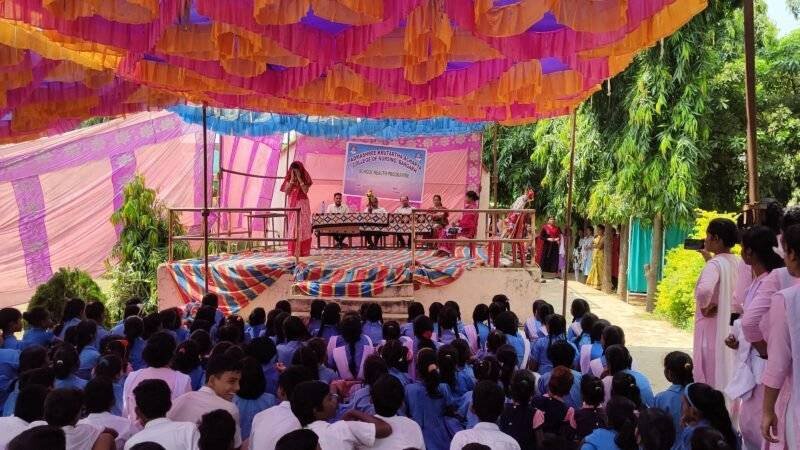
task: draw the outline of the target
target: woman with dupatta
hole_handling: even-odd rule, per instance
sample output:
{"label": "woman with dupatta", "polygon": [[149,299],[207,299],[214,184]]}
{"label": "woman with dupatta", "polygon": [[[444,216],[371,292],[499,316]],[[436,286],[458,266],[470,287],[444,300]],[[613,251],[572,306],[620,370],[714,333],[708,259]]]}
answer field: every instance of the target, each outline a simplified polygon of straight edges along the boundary
{"label": "woman with dupatta", "polygon": [[[506,217],[502,237],[508,239],[525,239],[527,232],[527,215],[519,212],[512,212]],[[528,204],[533,201],[534,193],[531,189],[524,194],[520,195],[511,206],[511,211],[517,211],[525,209]],[[526,247],[524,243],[512,243],[512,263],[516,261],[518,255],[521,263],[526,257]],[[498,244],[493,244],[493,256],[499,258],[500,249]],[[498,265],[499,261],[494,263],[496,268]]]}
{"label": "woman with dupatta", "polygon": [[[472,212],[463,212],[461,218],[455,223],[460,230],[457,235],[449,235],[446,226],[440,230],[439,239],[455,239],[459,237],[463,237],[469,239],[474,239],[476,235],[479,217],[478,213]],[[455,253],[455,244],[448,242],[439,242],[437,245],[438,249],[436,255],[442,257],[452,257]],[[478,209],[479,195],[473,191],[468,191],[465,195],[465,204],[464,209]],[[476,251],[475,244],[470,244],[470,257],[474,258]]]}
{"label": "woman with dupatta", "polygon": [[542,243],[542,250],[540,266],[543,272],[555,273],[559,273],[559,255],[561,236],[561,230],[555,223],[555,217],[549,217],[547,223],[543,226],[539,236]]}
{"label": "woman with dupatta", "polygon": [[296,211],[287,212],[288,228],[287,236],[298,237],[299,242],[293,241],[288,241],[288,251],[290,256],[310,256],[312,239],[311,212],[309,200],[307,193],[313,181],[301,162],[295,161],[291,163],[280,190],[285,193],[287,197],[288,208],[299,208],[299,229]]}
{"label": "woman with dupatta", "polygon": [[587,285],[596,289],[600,289],[602,284],[602,279],[605,267],[604,244],[604,239],[605,227],[602,225],[597,225],[597,229],[596,234],[592,242],[592,253],[591,268],[587,277],[586,283]]}

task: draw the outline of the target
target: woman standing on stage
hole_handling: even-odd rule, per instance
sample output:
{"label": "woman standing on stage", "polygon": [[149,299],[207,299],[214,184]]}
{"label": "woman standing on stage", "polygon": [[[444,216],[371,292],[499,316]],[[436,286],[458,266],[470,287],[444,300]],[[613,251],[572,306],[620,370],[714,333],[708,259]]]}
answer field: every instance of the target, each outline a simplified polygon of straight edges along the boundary
{"label": "woman standing on stage", "polygon": [[290,166],[280,190],[286,194],[288,201],[288,208],[300,208],[299,229],[296,230],[297,218],[294,211],[287,213],[288,227],[288,236],[294,237],[296,233],[299,240],[299,247],[298,249],[296,241],[288,241],[288,251],[290,255],[305,256],[310,255],[312,239],[311,218],[311,212],[309,200],[307,194],[310,187],[313,183],[313,181],[301,162],[295,160]]}

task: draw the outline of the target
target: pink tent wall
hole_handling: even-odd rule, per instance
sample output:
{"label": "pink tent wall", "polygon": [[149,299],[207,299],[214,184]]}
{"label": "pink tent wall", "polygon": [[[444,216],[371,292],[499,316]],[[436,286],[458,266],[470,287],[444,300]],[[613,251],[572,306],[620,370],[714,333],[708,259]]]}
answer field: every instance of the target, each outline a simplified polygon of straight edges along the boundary
{"label": "pink tent wall", "polygon": [[[202,132],[195,126],[185,124],[175,115],[164,112],[138,114],[80,130],[11,146],[0,147],[0,276],[0,307],[25,303],[37,286],[48,279],[60,267],[78,267],[98,277],[104,270],[104,264],[117,238],[117,231],[109,220],[112,212],[123,203],[122,188],[137,173],[142,173],[148,186],[157,189],[161,200],[169,205],[202,206]],[[199,217],[189,215],[183,218],[184,225],[198,225]]]}

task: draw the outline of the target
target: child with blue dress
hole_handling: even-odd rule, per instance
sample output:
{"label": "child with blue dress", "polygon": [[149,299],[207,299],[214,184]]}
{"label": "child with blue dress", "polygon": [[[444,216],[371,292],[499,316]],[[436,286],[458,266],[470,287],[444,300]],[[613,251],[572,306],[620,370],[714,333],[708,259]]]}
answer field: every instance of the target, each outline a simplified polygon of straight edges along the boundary
{"label": "child with blue dress", "polygon": [[404,387],[413,382],[408,373],[410,363],[412,358],[410,350],[399,340],[389,340],[380,347],[379,352],[381,356],[387,364],[388,373],[398,379]]}
{"label": "child with blue dress", "polygon": [[249,314],[247,326],[245,328],[245,343],[247,343],[263,334],[266,326],[266,313],[264,308],[260,307],[257,307]]}
{"label": "child with blue dress", "polygon": [[[496,384],[500,384],[500,380],[502,368],[500,363],[495,356],[485,356],[487,357],[474,361],[473,368],[475,374],[476,384],[481,381],[489,381]],[[458,401],[457,415],[461,421],[462,425],[465,429],[471,429],[480,421],[472,410],[472,399],[473,391],[469,391],[462,396]]]}
{"label": "child with blue dress", "polygon": [[317,329],[312,330],[311,335],[315,337],[319,337],[324,339],[327,341],[331,338],[339,335],[339,325],[341,318],[341,308],[336,302],[332,302],[326,304],[322,313],[320,325]]}
{"label": "child with blue dress", "polygon": [[302,346],[304,341],[308,338],[308,334],[307,329],[303,323],[301,318],[296,316],[288,316],[283,323],[283,335],[286,341],[277,345],[278,362],[287,366],[291,364],[292,358],[295,352]]}
{"label": "child with blue dress", "polygon": [[321,327],[322,323],[321,321],[323,312],[327,303],[323,300],[319,299],[313,299],[310,305],[309,317],[308,321],[307,326],[309,333],[313,335],[315,331]]}
{"label": "child with blue dress", "polygon": [[103,303],[99,301],[93,301],[86,305],[85,312],[86,319],[94,322],[96,327],[94,340],[90,345],[96,349],[100,349],[100,344],[103,338],[110,334],[104,326],[105,320],[105,307]]}
{"label": "child with blue dress", "polygon": [[100,357],[100,353],[93,345],[96,335],[97,326],[95,322],[91,320],[84,320],[79,323],[69,335],[73,338],[72,342],[79,356],[79,367],[76,375],[87,381],[92,378],[92,371]]}
{"label": "child with blue dress", "polygon": [[368,357],[364,364],[364,383],[358,388],[357,388],[347,402],[339,405],[339,412],[337,417],[340,417],[348,411],[353,410],[359,411],[367,414],[374,415],[375,411],[371,395],[371,390],[374,383],[382,376],[388,374],[388,367],[385,361],[378,355],[373,354]]}
{"label": "child with blue dress", "polygon": [[35,307],[22,314],[23,319],[28,323],[29,327],[23,335],[22,346],[24,348],[29,346],[38,345],[48,348],[53,341],[54,335],[50,329],[52,325],[52,321],[50,317],[49,311],[42,307]]}
{"label": "child with blue dress", "polygon": [[382,307],[377,303],[369,303],[366,308],[365,315],[365,320],[363,324],[363,333],[369,337],[374,344],[383,341],[383,326]]}
{"label": "child with blue dress", "polygon": [[682,392],[682,421],[684,425],[673,448],[675,450],[692,450],[692,438],[696,430],[705,427],[710,427],[721,433],[725,441],[731,449],[738,449],[740,445],[740,439],[733,427],[725,402],[724,395],[719,391],[706,384],[700,383],[689,383]]}
{"label": "child with blue dress", "polygon": [[610,397],[611,393],[610,387],[613,381],[613,377],[620,373],[628,374],[634,381],[640,393],[641,401],[643,407],[650,407],[654,406],[654,396],[650,382],[645,375],[638,371],[632,369],[632,358],[627,348],[622,345],[613,345],[606,348],[605,355],[607,361],[608,371],[608,375],[602,380],[607,388],[606,392]]}
{"label": "child with blue dress", "polygon": [[401,326],[401,335],[410,338],[414,338],[414,328],[413,324],[417,317],[425,315],[424,304],[415,301],[408,304],[407,309],[407,322]]}
{"label": "child with blue dress", "polygon": [[112,390],[114,397],[114,403],[111,407],[110,412],[115,415],[121,416],[123,409],[123,390],[124,386],[123,373],[123,367],[122,360],[116,355],[112,354],[108,354],[101,357],[93,370],[94,378],[106,378],[111,384]]}
{"label": "child with blue dress", "polygon": [[636,450],[639,448],[635,431],[637,419],[635,405],[629,400],[623,397],[612,397],[606,405],[606,409],[607,423],[606,427],[596,429],[584,439],[581,450]]}
{"label": "child with blue dress", "polygon": [[475,306],[472,315],[473,325],[465,327],[464,332],[472,353],[476,354],[484,348],[489,334],[491,330],[490,324],[489,307],[485,304],[481,303]]}
{"label": "child with blue dress", "polygon": [[280,373],[278,372],[276,364],[277,360],[277,351],[274,342],[268,336],[262,336],[252,339],[244,348],[246,355],[253,357],[258,361],[261,366],[264,375],[266,386],[265,391],[271,394],[277,395],[278,383]]}
{"label": "child with blue dress", "polygon": [[55,389],[78,389],[82,390],[88,381],[77,376],[80,363],[79,357],[74,347],[70,344],[65,342],[60,345],[52,355],[51,360],[55,377],[54,386]]}
{"label": "child with blue dress", "polygon": [[355,314],[347,314],[340,323],[340,335],[331,337],[327,345],[328,366],[334,368],[342,379],[346,380],[363,379],[363,365],[366,358],[374,352],[373,342],[367,336],[362,333],[362,323],[360,317]]}
{"label": "child with blue dress", "polygon": [[252,430],[252,421],[256,414],[273,406],[278,402],[275,395],[266,392],[266,382],[261,365],[258,360],[252,357],[245,357],[242,364],[240,384],[240,388],[233,398],[233,403],[237,406],[239,413],[239,423],[241,430],[241,439],[245,440],[249,438]]}
{"label": "child with blue dress", "polygon": [[198,344],[194,341],[190,339],[178,345],[171,364],[171,368],[189,376],[191,380],[192,390],[199,390],[203,384],[203,380],[204,370],[201,363],[201,359]]}
{"label": "child with blue dress", "polygon": [[681,418],[683,405],[683,392],[686,386],[694,382],[693,373],[693,363],[690,355],[676,350],[666,355],[664,359],[664,374],[666,378],[671,384],[666,390],[655,395],[654,406],[666,412],[671,416],[677,434],[679,434],[682,430]]}
{"label": "child with blue dress", "polygon": [[82,299],[74,298],[69,300],[65,303],[60,324],[55,328],[54,332],[62,341],[65,340],[66,331],[70,328],[77,325],[84,317],[85,303]]}
{"label": "child with blue dress", "polygon": [[519,323],[517,316],[512,311],[504,311],[498,315],[494,322],[496,329],[502,332],[505,336],[506,340],[506,344],[513,346],[516,352],[517,358],[517,368],[525,368],[531,355],[531,345],[529,340],[527,339],[518,331]]}
{"label": "child with blue dress", "polygon": [[438,315],[438,322],[436,326],[435,340],[437,346],[447,345],[451,343],[456,339],[466,339],[466,337],[458,331],[458,313],[454,308],[448,307],[443,307]]}
{"label": "child with blue dress", "polygon": [[572,343],[575,339],[575,338],[583,334],[582,320],[585,315],[591,312],[590,307],[587,301],[581,298],[577,298],[572,301],[571,308],[572,321],[567,330],[567,339]]}
{"label": "child with blue dress", "polygon": [[[553,363],[548,356],[550,349],[555,342],[566,342],[574,348],[572,344],[567,341],[565,330],[566,324],[563,316],[556,314],[551,314],[546,320],[547,336],[536,340],[531,351],[531,365],[532,369],[542,375],[546,374],[553,369]],[[574,353],[577,354],[577,348]]]}
{"label": "child with blue dress", "polygon": [[21,342],[16,338],[15,333],[22,331],[22,314],[17,308],[8,307],[0,309],[0,332],[2,332],[2,348],[9,349],[21,350]]}
{"label": "child with blue dress", "polygon": [[436,362],[437,358],[434,350],[424,347],[417,355],[416,371],[418,376],[418,381],[406,386],[406,402],[407,416],[414,420],[421,428],[425,445],[428,450],[448,450],[453,436],[462,429],[460,422],[449,413],[456,405],[456,401],[447,384],[441,381],[439,369]]}
{"label": "child with blue dress", "polygon": [[142,319],[137,316],[132,316],[125,319],[124,328],[124,335],[127,342],[127,360],[133,371],[140,370],[146,366],[142,354],[146,343],[142,337],[144,330],[144,324]]}
{"label": "child with blue dress", "polygon": [[[597,377],[602,375],[595,375],[592,371],[592,366],[598,364],[592,362],[602,358],[604,349],[602,345],[602,336],[604,329],[610,325],[609,321],[602,319],[598,319],[593,324],[589,332],[589,343],[585,343],[579,347],[579,365],[580,371],[584,374],[592,374]],[[598,366],[602,367],[602,363]]]}
{"label": "child with blue dress", "polygon": [[456,392],[460,395],[472,390],[476,384],[474,372],[471,365],[472,355],[468,342],[462,339],[457,339],[452,342],[458,356],[456,374]]}
{"label": "child with blue dress", "polygon": [[[571,371],[573,378],[573,382],[568,395],[564,398],[564,402],[569,406],[577,410],[582,406],[583,402],[581,390],[581,380],[583,375],[580,372],[573,369],[575,354],[575,348],[566,341],[558,341],[553,343],[548,352],[548,356],[554,367],[563,367]],[[537,385],[539,394],[543,395],[547,392],[547,388],[551,375],[552,371],[541,375]]]}

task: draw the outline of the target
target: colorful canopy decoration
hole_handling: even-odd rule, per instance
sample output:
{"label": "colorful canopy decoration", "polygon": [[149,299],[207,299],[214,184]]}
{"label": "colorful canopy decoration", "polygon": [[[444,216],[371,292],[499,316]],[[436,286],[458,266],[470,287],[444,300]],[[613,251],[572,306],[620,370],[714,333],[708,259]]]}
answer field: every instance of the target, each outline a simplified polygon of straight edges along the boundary
{"label": "colorful canopy decoration", "polygon": [[[274,114],[234,109],[208,108],[206,115],[207,129],[220,134],[238,136],[266,136],[294,131],[307,136],[334,138],[369,137],[384,139],[392,139],[402,137],[409,137],[464,134],[483,131],[487,124],[483,122],[464,122],[444,117],[419,120],[389,119],[363,119]],[[203,119],[202,107],[186,105],[177,105],[169,109],[188,123],[201,124]]]}
{"label": "colorful canopy decoration", "polygon": [[626,68],[637,51],[672,33],[707,6],[705,0],[0,0],[0,141],[29,139],[62,130],[87,117],[161,108],[185,102],[274,113],[392,119],[420,119],[447,117],[468,121],[526,122],[566,113],[598,89],[601,82]]}

